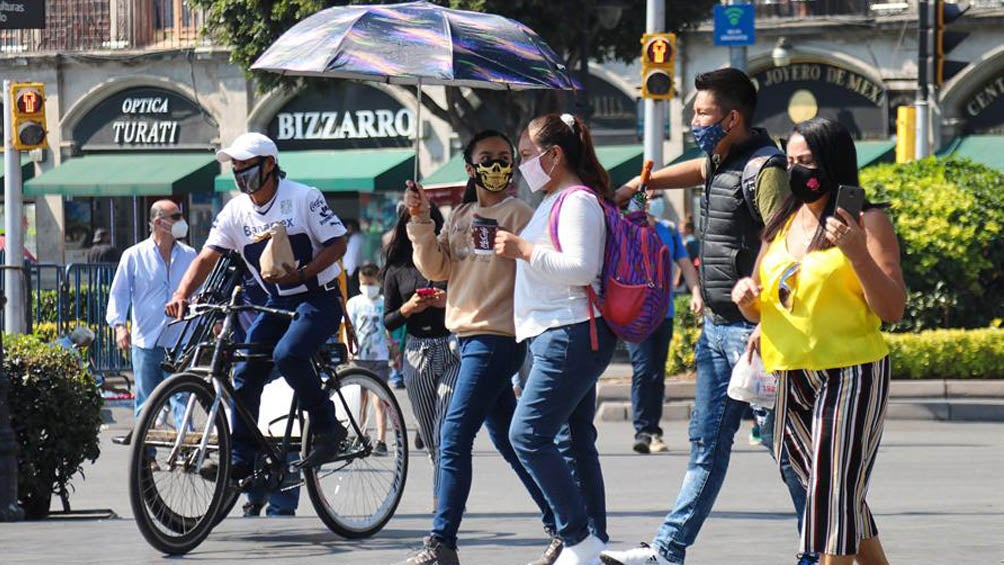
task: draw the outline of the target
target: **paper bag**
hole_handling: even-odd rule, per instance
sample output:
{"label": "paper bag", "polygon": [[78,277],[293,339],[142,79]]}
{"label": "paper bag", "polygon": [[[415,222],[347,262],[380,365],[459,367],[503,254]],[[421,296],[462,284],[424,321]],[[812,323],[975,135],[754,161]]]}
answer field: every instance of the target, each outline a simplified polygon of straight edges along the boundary
{"label": "paper bag", "polygon": [[262,277],[267,280],[279,278],[287,274],[284,264],[294,268],[298,266],[293,254],[285,226],[280,223],[275,223],[270,228],[260,239],[269,239],[260,258],[260,272]]}

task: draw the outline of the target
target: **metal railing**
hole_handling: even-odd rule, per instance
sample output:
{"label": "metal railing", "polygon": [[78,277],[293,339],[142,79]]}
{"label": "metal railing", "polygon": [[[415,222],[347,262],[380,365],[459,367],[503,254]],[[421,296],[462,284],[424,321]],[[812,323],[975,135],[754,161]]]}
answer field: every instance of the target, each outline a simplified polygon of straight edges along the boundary
{"label": "metal railing", "polygon": [[805,18],[839,16],[851,16],[874,17],[915,12],[917,7],[917,0],[892,0],[882,1],[860,0],[754,0],[757,19],[782,18]]}
{"label": "metal railing", "polygon": [[186,48],[209,42],[199,35],[205,21],[203,13],[190,7],[186,0],[46,0],[46,28],[35,30],[0,30],[0,52],[17,53]]}

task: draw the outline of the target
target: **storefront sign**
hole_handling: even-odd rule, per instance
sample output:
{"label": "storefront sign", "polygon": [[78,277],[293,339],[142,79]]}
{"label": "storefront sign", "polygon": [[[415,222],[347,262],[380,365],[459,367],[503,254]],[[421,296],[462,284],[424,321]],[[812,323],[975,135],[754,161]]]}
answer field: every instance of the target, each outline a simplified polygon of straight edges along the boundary
{"label": "storefront sign", "polygon": [[847,127],[856,139],[886,139],[889,134],[888,130],[886,94],[885,86],[853,71],[833,65],[818,63],[798,63],[780,67],[772,67],[755,74],[753,78],[758,85],[758,104],[754,121],[756,125],[766,127],[772,135],[786,135],[794,124],[819,115],[837,120]]}
{"label": "storefront sign", "polygon": [[1004,133],[1004,73],[991,79],[976,89],[965,101],[962,107],[961,115],[966,121],[965,133],[999,134]]}
{"label": "storefront sign", "polygon": [[200,107],[186,98],[174,92],[158,88],[136,88],[117,93],[101,102],[82,119],[74,130],[74,139],[82,150],[109,149],[203,149],[212,147],[211,140],[218,137],[218,127]]}
{"label": "storefront sign", "polygon": [[0,29],[45,29],[45,2],[37,0],[0,0]]}
{"label": "storefront sign", "polygon": [[287,103],[268,124],[268,135],[274,139],[281,150],[408,147],[415,128],[414,112],[384,92],[374,87],[356,83],[338,81],[330,85],[308,89]]}

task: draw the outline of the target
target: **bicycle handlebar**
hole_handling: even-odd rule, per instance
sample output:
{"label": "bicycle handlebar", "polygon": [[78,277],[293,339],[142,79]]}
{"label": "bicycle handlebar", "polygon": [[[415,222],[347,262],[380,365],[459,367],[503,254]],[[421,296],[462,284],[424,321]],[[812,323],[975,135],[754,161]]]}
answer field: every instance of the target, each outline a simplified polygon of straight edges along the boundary
{"label": "bicycle handlebar", "polygon": [[188,307],[193,314],[183,319],[190,319],[201,315],[210,311],[220,311],[226,313],[233,311],[242,311],[251,310],[278,317],[285,317],[294,320],[298,319],[299,313],[294,311],[290,311],[254,305],[207,304],[193,304]]}

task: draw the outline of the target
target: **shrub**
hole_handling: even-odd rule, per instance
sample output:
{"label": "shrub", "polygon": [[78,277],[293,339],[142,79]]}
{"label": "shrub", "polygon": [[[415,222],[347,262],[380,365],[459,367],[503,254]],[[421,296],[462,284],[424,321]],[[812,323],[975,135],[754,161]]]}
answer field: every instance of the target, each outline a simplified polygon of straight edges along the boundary
{"label": "shrub", "polygon": [[671,341],[666,370],[666,375],[675,375],[683,373],[691,373],[695,371],[694,351],[703,325],[703,317],[692,313],[689,306],[690,300],[690,294],[682,294],[675,297],[674,302],[674,319],[673,336]]}
{"label": "shrub", "polygon": [[985,328],[992,319],[1004,316],[1004,301],[986,298],[1002,296],[1004,288],[1004,173],[967,160],[937,160],[930,158],[904,164],[875,166],[861,172],[861,182],[872,200],[891,203],[890,213],[900,242],[904,278],[909,291],[906,315],[903,320],[891,327],[891,331],[914,331],[942,327]]}
{"label": "shrub", "polygon": [[39,518],[47,515],[52,494],[65,495],[74,475],[82,472],[82,463],[86,460],[95,461],[99,454],[98,434],[100,430],[102,401],[98,387],[93,378],[82,369],[76,356],[68,350],[43,343],[36,335],[5,335],[3,368],[11,381],[10,397],[11,421],[19,446],[18,463],[19,468],[18,499],[28,518]]}
{"label": "shrub", "polygon": [[893,377],[904,379],[995,379],[1004,378],[1004,330],[997,328],[972,330],[952,329],[931,330],[913,334],[885,334],[886,339],[891,351]]}

